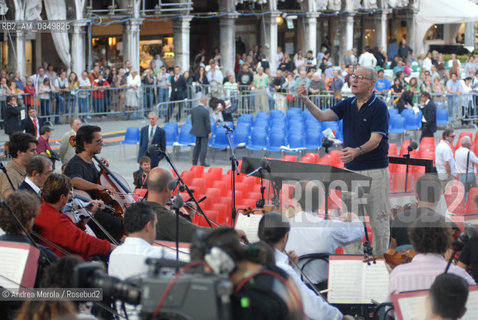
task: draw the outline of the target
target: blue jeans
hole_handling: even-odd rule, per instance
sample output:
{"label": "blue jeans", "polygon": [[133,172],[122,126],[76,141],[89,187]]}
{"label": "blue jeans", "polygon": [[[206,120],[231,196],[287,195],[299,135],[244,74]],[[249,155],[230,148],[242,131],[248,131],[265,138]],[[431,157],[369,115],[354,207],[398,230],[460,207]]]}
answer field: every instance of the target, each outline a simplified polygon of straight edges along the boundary
{"label": "blue jeans", "polygon": [[48,99],[40,99],[40,105],[41,115],[44,116],[49,116],[50,114],[50,100]]}
{"label": "blue jeans", "polygon": [[144,91],[144,106],[145,110],[149,111],[152,109],[154,100],[154,94],[153,89],[149,88],[146,88]]}
{"label": "blue jeans", "polygon": [[86,116],[89,111],[89,104],[88,97],[79,97],[78,100],[79,110],[79,114],[82,116]]}
{"label": "blue jeans", "polygon": [[454,116],[456,113],[456,117],[460,116],[459,115],[458,108],[458,96],[454,94],[452,94],[447,96],[448,105],[449,119],[451,121],[455,121]]}
{"label": "blue jeans", "polygon": [[269,96],[268,97],[268,101],[269,111],[272,111],[274,109],[275,105],[275,99],[273,97]]}
{"label": "blue jeans", "polygon": [[63,113],[64,109],[65,101],[64,97],[58,94],[56,94],[56,101],[55,120],[55,124],[59,124],[59,116]]}
{"label": "blue jeans", "polygon": [[94,111],[95,112],[97,116],[102,116],[102,115],[104,112],[104,98],[101,98],[93,97],[93,101]]}

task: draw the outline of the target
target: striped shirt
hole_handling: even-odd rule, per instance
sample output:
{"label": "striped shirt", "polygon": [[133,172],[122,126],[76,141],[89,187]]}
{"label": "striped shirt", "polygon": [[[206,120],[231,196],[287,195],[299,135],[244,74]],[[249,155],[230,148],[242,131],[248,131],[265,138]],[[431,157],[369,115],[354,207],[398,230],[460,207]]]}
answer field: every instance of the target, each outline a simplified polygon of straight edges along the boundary
{"label": "striped shirt", "polygon": [[[393,269],[390,275],[389,290],[389,299],[391,294],[408,291],[421,290],[428,290],[431,286],[438,275],[444,273],[447,263],[447,262],[442,255],[429,253],[427,254],[417,254],[410,263],[400,265]],[[469,285],[475,285],[475,281],[473,279],[464,269],[452,264],[447,272],[455,274],[465,279]]]}

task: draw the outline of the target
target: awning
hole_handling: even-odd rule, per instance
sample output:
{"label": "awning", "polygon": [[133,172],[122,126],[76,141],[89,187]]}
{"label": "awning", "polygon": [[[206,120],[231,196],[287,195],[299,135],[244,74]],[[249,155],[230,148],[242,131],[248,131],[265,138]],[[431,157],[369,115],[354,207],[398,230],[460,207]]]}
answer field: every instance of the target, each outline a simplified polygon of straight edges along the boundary
{"label": "awning", "polygon": [[429,28],[435,24],[451,24],[469,22],[474,22],[478,20],[478,5],[469,0],[419,0],[419,8],[416,19],[416,37],[418,48],[413,48],[417,54],[425,53],[424,37]]}

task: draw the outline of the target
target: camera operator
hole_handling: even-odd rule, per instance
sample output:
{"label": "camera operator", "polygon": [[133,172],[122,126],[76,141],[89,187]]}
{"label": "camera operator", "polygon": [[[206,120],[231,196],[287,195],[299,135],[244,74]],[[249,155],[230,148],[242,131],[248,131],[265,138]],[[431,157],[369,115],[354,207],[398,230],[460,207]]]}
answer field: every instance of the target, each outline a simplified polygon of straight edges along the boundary
{"label": "camera operator", "polygon": [[273,265],[264,265],[260,263],[264,256],[262,250],[258,247],[242,245],[235,229],[221,227],[216,229],[205,231],[198,231],[193,239],[190,250],[192,261],[205,261],[207,265],[204,270],[229,277],[235,287],[232,299],[233,319],[263,319],[302,319],[300,295],[295,285],[285,272]]}
{"label": "camera operator", "polygon": [[286,217],[279,213],[273,212],[264,214],[259,224],[259,238],[273,247],[275,250],[276,265],[287,273],[294,281],[299,290],[303,300],[305,313],[309,319],[337,320],[341,319],[345,320],[354,319],[351,317],[343,314],[336,308],[328,304],[326,300],[319,296],[302,282],[299,276],[289,263],[289,255],[284,251],[289,237],[290,225]]}
{"label": "camera operator", "polygon": [[146,275],[148,268],[144,261],[148,258],[164,258],[174,260],[176,255],[165,251],[159,247],[153,247],[152,245],[156,237],[156,231],[158,219],[152,207],[148,203],[142,202],[138,202],[128,207],[124,215],[123,223],[128,235],[124,241],[124,243],[113,250],[110,256],[108,270],[109,275],[117,277],[123,280],[135,276],[142,275]]}

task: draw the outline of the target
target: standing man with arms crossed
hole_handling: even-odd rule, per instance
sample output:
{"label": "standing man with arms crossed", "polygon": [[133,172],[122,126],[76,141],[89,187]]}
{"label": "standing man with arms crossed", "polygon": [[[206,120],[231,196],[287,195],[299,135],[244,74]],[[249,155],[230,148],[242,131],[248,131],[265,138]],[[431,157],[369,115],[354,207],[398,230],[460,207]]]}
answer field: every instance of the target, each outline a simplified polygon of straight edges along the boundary
{"label": "standing man with arms crossed", "polygon": [[389,116],[386,104],[374,95],[374,91],[377,75],[373,68],[359,67],[350,78],[351,84],[351,90],[355,97],[351,97],[343,100],[331,108],[323,111],[310,100],[304,85],[299,86],[298,94],[314,117],[320,121],[336,121],[343,118],[343,125],[344,147],[342,157],[339,159],[345,163],[345,168],[372,178],[370,190],[367,196],[366,209],[369,216],[373,232],[374,255],[382,255],[388,249],[390,233],[390,224],[389,217],[390,207],[388,198],[389,186],[388,155],[388,132]]}
{"label": "standing man with arms crossed", "polygon": [[192,164],[197,165],[198,158],[200,159],[201,165],[208,167],[209,165],[205,163],[207,152],[208,144],[208,140],[211,136],[211,130],[209,116],[209,112],[206,107],[208,102],[207,97],[203,95],[200,99],[200,104],[191,110],[191,115],[192,127],[190,131],[190,135],[196,136],[196,142],[193,153],[193,159]]}

